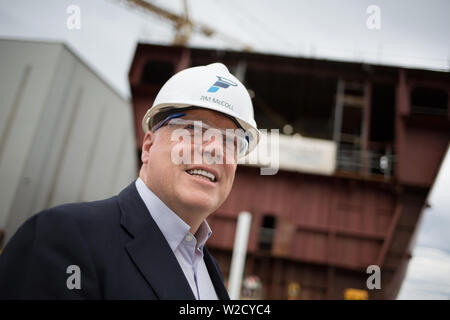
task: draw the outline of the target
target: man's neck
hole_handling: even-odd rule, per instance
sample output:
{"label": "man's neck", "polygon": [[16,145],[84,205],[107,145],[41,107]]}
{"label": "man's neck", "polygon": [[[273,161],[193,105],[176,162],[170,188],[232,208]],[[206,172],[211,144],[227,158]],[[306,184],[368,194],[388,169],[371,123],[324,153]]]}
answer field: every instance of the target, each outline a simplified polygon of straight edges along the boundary
{"label": "man's neck", "polygon": [[197,231],[202,222],[208,217],[210,213],[206,212],[202,212],[202,208],[196,207],[192,208],[184,206],[177,206],[176,203],[171,205],[166,202],[163,195],[158,194],[157,190],[153,190],[150,185],[146,180],[144,176],[140,174],[140,178],[151,192],[154,194],[170,209],[187,224],[190,226],[190,233],[194,235]]}

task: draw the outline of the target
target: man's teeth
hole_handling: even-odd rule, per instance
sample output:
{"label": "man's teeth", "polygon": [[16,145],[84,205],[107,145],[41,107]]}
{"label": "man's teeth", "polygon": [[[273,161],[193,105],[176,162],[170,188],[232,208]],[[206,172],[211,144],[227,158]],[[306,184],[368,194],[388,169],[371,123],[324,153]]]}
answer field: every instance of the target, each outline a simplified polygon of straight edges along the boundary
{"label": "man's teeth", "polygon": [[195,169],[193,170],[188,170],[187,172],[191,175],[196,175],[207,178],[211,181],[214,182],[216,180],[215,176],[211,173],[204,170],[199,169]]}

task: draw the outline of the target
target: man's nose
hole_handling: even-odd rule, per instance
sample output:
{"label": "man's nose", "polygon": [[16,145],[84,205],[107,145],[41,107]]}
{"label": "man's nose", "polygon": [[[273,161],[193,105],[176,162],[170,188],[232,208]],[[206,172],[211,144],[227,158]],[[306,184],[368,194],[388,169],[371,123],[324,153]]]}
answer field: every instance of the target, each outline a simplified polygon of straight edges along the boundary
{"label": "man's nose", "polygon": [[204,144],[203,142],[202,149],[203,153],[207,155],[209,154],[216,159],[223,159],[224,155],[224,148],[223,141],[219,138],[215,136],[213,136],[209,139],[205,139]]}

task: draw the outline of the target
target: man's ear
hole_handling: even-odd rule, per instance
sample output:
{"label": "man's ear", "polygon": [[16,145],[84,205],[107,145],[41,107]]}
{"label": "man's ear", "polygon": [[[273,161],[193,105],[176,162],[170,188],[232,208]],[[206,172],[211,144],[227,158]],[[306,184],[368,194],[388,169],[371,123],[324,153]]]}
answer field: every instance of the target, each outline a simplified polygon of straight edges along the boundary
{"label": "man's ear", "polygon": [[141,159],[142,163],[146,163],[148,162],[150,149],[153,144],[155,137],[155,133],[151,131],[150,131],[146,133],[144,137],[142,146]]}

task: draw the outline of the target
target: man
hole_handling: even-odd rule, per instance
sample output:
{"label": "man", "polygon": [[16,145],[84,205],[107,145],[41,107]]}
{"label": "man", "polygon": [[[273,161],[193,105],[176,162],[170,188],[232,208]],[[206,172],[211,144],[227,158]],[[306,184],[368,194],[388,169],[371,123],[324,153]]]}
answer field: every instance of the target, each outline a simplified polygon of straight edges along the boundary
{"label": "man", "polygon": [[229,299],[218,265],[204,246],[211,234],[206,218],[224,202],[232,187],[238,158],[247,154],[258,144],[259,134],[253,116],[251,100],[244,86],[222,64],[216,63],[206,66],[190,68],[177,73],[162,87],[153,105],[143,118],[144,140],[142,146],[142,165],[138,179],[116,196],[109,199],[86,203],[68,204],[45,210],[26,221],[11,239],[0,256],[0,298],[7,299]]}

